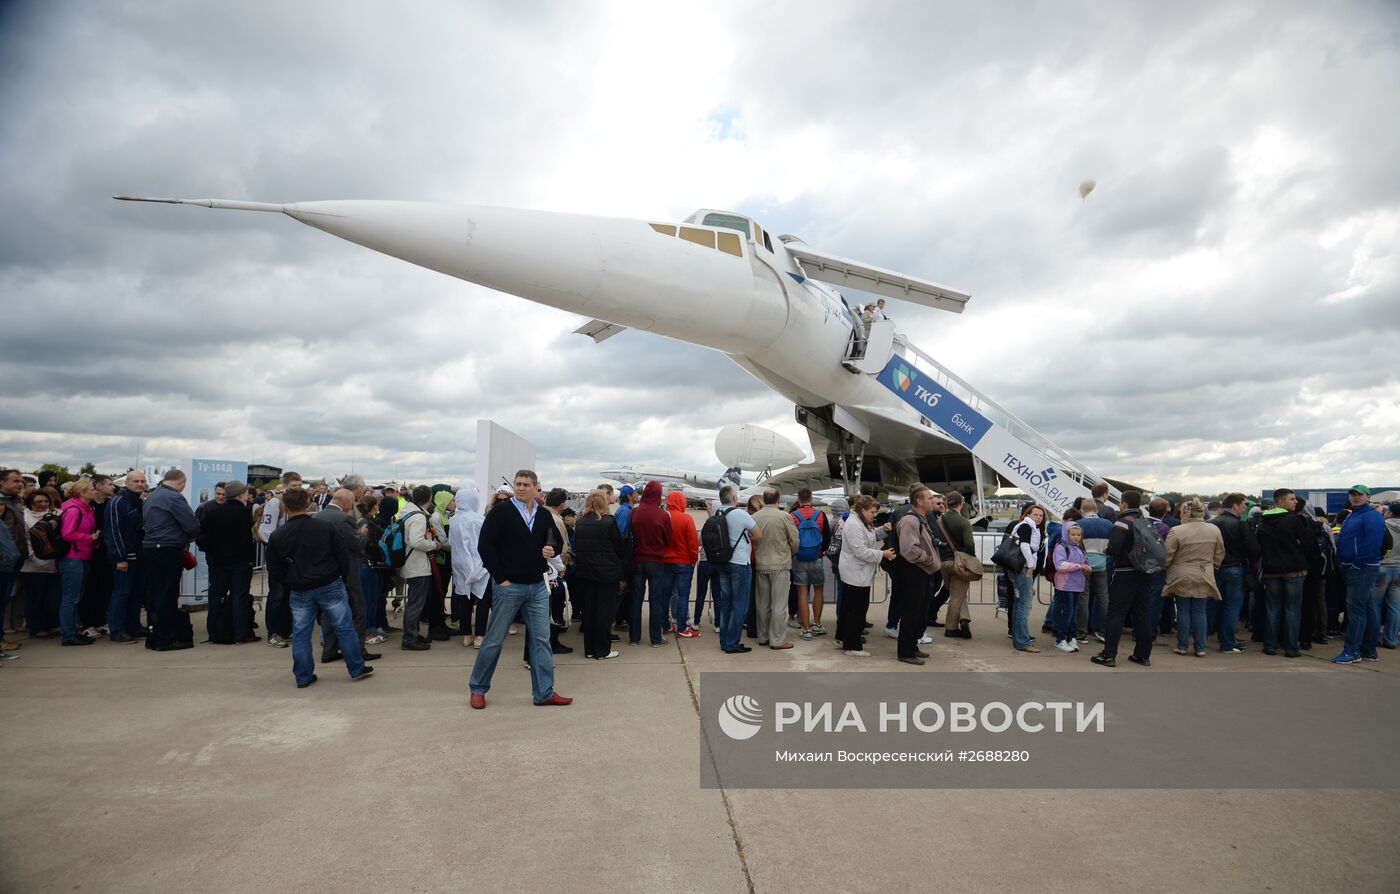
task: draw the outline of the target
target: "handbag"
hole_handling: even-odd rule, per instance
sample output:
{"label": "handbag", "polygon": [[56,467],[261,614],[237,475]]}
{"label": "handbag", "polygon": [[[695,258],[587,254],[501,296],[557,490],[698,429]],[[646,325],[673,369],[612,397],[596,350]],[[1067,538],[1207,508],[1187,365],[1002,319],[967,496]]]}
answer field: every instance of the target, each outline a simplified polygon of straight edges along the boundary
{"label": "handbag", "polygon": [[182,565],[185,570],[192,570],[196,568],[198,564],[198,559],[189,549],[184,549],[182,557]]}
{"label": "handbag", "polygon": [[1012,574],[1020,574],[1024,572],[1026,565],[1026,560],[1020,549],[1021,542],[1013,530],[1007,533],[992,555],[992,563],[998,567]]}
{"label": "handbag", "polygon": [[[953,547],[953,560],[948,571],[954,578],[970,582],[980,580],[983,574],[983,567],[981,561],[975,556]],[[952,541],[941,518],[939,518],[939,527],[946,542],[951,546]]]}

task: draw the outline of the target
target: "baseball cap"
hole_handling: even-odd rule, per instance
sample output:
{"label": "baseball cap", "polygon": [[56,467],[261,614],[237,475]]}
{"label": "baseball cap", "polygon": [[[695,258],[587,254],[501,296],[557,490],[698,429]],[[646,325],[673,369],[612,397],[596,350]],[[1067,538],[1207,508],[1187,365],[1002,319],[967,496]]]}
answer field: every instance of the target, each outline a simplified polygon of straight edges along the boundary
{"label": "baseball cap", "polygon": [[635,492],[635,489],[630,485],[624,485],[619,492],[620,496],[625,497],[629,496]]}
{"label": "baseball cap", "polygon": [[1371,496],[1371,491],[1367,486],[1360,484],[1352,486],[1347,493],[1357,493],[1366,496]]}

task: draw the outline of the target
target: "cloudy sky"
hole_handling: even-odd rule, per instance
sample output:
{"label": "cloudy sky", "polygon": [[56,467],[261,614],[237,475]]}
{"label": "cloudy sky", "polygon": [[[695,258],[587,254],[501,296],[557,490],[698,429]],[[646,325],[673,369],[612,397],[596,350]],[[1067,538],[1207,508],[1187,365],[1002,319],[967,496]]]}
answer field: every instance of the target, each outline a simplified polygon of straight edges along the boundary
{"label": "cloudy sky", "polygon": [[[961,317],[906,305],[891,308],[912,339],[1101,473],[1165,490],[1392,484],[1400,475],[1400,129],[1392,110],[1400,79],[1400,7],[1377,3],[1005,4],[993,15],[965,3],[572,3],[7,3],[0,6],[0,301],[0,464],[95,463],[105,471],[193,456],[264,461],[315,476],[358,470],[372,479],[454,480],[473,468],[476,419],[489,417],[537,442],[545,483],[581,487],[622,461],[713,470],[715,431],[728,422],[758,422],[807,444],[787,402],[706,350],[630,331],[599,345],[570,333],[583,319],[410,266],[279,217],[111,202],[114,193],[293,201],[338,198],[437,200],[667,219],[704,207],[733,208],[819,248],[964,288],[975,296]],[[1099,187],[1082,203],[1076,188],[1087,177]]]}

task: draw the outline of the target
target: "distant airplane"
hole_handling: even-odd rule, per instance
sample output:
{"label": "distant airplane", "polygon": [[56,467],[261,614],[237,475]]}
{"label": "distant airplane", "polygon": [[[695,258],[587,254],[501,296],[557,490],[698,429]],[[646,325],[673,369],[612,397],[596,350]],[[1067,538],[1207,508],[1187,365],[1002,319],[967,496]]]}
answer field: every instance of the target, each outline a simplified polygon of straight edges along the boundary
{"label": "distant airplane", "polygon": [[883,494],[921,481],[941,489],[956,487],[980,499],[1001,483],[1018,486],[1058,515],[1101,478],[908,341],[887,319],[863,327],[859,314],[832,285],[848,287],[960,314],[970,296],[953,288],[810,248],[796,236],[776,236],[744,214],[705,209],[679,222],[625,219],[495,207],[389,201],[346,200],[275,204],[228,200],[115,196],[124,200],[279,213],[350,241],[430,269],[592,319],[577,331],[599,342],[631,327],[718,350],[795,404],[795,417],[807,430],[823,478],[846,488]]}
{"label": "distant airplane", "polygon": [[729,483],[739,485],[741,481],[738,469],[731,469],[719,477],[711,473],[689,472],[681,470],[651,467],[635,467],[631,465],[625,465],[620,467],[603,471],[599,474],[605,478],[625,484],[638,485],[654,479],[663,485],[674,485],[712,491],[717,491],[722,484]]}

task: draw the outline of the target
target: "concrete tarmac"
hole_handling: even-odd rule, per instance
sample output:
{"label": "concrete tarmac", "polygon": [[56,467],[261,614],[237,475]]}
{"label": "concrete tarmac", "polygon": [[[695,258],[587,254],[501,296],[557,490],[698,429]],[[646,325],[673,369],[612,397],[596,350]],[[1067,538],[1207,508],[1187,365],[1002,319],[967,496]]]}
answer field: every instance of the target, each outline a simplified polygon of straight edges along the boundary
{"label": "concrete tarmac", "polygon": [[[893,641],[872,629],[869,659],[846,658],[825,635],[787,650],[722,655],[714,631],[656,649],[619,643],[620,659],[604,662],[557,655],[557,689],[577,700],[567,708],[533,707],[519,637],[508,638],[485,712],[467,708],[467,681],[476,653],[457,638],[416,654],[387,641],[373,677],[352,684],[343,664],[318,668],[319,682],[304,691],[293,686],[290,651],[252,644],[160,653],[103,641],[81,649],[25,639],[20,659],[0,668],[5,817],[0,837],[0,891],[196,892],[375,891],[869,892],[927,888],[970,892],[1124,890],[1130,891],[1400,891],[1394,843],[1400,824],[1400,799],[1394,791],[882,791],[700,790],[696,693],[706,670],[1079,671],[1090,673],[1396,673],[1400,659],[1385,651],[1380,664],[1332,667],[1333,645],[1292,661],[1259,653],[1191,659],[1161,648],[1150,671],[1125,664],[1113,672],[1088,663],[1089,647],[1077,655],[1015,653],[990,606],[976,606],[973,641],[944,639],[937,628],[925,669],[896,663]],[[1280,735],[1307,717],[1279,717]],[[563,642],[580,647],[576,625]]]}

